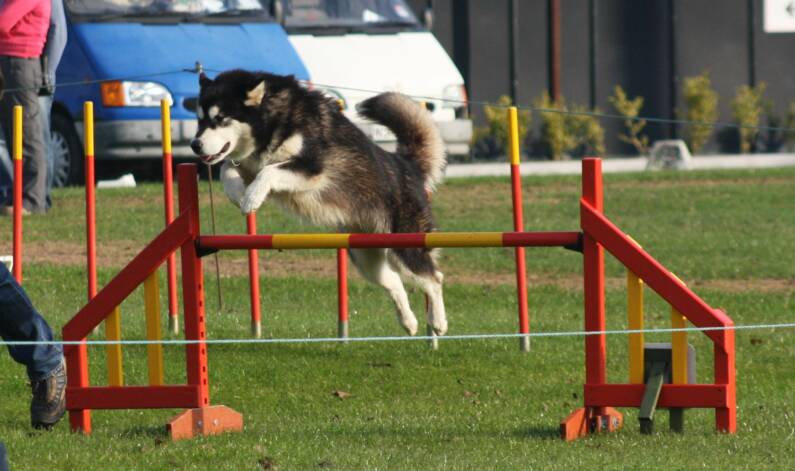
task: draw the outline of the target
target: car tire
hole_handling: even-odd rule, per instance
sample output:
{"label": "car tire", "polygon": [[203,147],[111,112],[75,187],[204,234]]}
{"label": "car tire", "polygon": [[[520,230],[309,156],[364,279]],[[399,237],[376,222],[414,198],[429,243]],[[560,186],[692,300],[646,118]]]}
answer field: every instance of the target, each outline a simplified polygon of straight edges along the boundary
{"label": "car tire", "polygon": [[82,185],[84,181],[83,164],[84,159],[82,146],[73,124],[69,118],[59,113],[53,113],[51,124],[51,140],[50,144],[54,159],[54,168],[53,187],[61,187],[75,185]]}

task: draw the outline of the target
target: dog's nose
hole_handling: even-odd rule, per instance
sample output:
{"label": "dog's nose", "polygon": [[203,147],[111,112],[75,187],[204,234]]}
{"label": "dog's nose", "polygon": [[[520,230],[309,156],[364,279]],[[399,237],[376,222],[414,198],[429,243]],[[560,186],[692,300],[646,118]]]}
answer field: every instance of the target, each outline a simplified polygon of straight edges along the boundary
{"label": "dog's nose", "polygon": [[198,155],[203,155],[202,148],[203,148],[201,139],[193,139],[190,144],[190,146],[194,153]]}

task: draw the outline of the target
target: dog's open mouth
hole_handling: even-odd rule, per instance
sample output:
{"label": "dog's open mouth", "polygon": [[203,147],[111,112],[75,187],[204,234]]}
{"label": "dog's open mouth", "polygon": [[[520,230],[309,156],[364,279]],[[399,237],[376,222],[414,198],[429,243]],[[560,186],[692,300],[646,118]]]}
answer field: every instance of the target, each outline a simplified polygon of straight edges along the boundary
{"label": "dog's open mouth", "polygon": [[229,150],[230,144],[228,141],[217,154],[200,156],[200,158],[203,162],[208,164],[212,164],[216,162],[225,155],[228,150]]}

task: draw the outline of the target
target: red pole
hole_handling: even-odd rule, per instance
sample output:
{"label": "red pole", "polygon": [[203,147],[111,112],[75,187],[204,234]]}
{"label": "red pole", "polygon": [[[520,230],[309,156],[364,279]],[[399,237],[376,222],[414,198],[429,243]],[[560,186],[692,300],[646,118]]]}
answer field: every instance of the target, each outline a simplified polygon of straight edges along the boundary
{"label": "red pole", "polygon": [[22,156],[23,108],[17,104],[13,111],[13,171],[14,175],[13,184],[13,250],[12,248],[13,264],[12,273],[18,283],[22,284],[22,209],[23,165]]}
{"label": "red pole", "polygon": [[347,255],[347,250],[343,248],[337,248],[337,268],[338,290],[338,338],[347,338],[349,334],[348,312]]}
{"label": "red pole", "polygon": [[[163,172],[164,188],[165,210],[165,222],[168,226],[174,219],[173,186],[173,169],[172,156],[170,120],[170,110],[168,101],[164,99],[161,102],[161,117],[163,156]],[[176,254],[172,253],[167,260],[167,269],[169,328],[173,334],[177,334],[179,330],[178,319],[178,296],[176,286],[177,282],[176,265]]]}
{"label": "red pole", "polygon": [[[509,142],[511,165],[512,199],[514,232],[524,232],[520,166],[520,148],[518,126],[518,113],[515,106],[508,109],[509,133]],[[519,310],[519,334],[529,334],[529,315],[527,293],[525,251],[524,247],[515,247],[518,312]],[[520,337],[520,349],[524,352],[529,351],[529,337]]]}
{"label": "red pole", "polygon": [[[255,249],[250,249],[248,253],[250,288],[251,316],[251,323],[252,335],[256,338],[261,338],[261,323],[260,300],[260,286],[258,262],[258,251]],[[256,214],[253,212],[247,214],[247,235],[256,235]]]}
{"label": "red pole", "polygon": [[[605,312],[605,302],[604,253],[602,246],[597,242],[595,238],[586,232],[583,237],[584,281],[585,331],[604,331],[606,327]],[[589,335],[585,337],[586,373],[586,385],[592,385],[604,384],[606,380],[606,339],[604,334],[598,335]],[[582,160],[582,196],[583,200],[601,213],[603,209],[603,196],[601,160],[596,158],[588,158]],[[599,410],[596,415],[602,415]]]}
{"label": "red pole", "polygon": [[[184,324],[185,338],[189,340],[198,340],[203,341],[206,337],[204,283],[201,258],[197,254],[195,240],[200,234],[200,224],[198,204],[197,171],[195,165],[185,164],[178,165],[179,205],[181,213],[188,213],[191,237],[181,248]],[[206,345],[204,342],[186,345],[186,359],[187,381],[189,385],[198,386],[198,402],[202,408],[209,405],[209,394]]]}
{"label": "red pole", "polygon": [[85,172],[86,216],[87,244],[88,300],[90,300],[96,295],[97,289],[96,264],[96,238],[95,215],[95,180],[94,157],[93,103],[87,100],[84,104],[84,138]]}

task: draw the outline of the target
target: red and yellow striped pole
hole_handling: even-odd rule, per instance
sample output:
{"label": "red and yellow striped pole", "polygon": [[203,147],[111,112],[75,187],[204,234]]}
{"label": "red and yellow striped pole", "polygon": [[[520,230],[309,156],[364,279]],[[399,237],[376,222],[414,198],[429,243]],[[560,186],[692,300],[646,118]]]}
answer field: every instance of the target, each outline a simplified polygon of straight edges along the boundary
{"label": "red and yellow striped pole", "polygon": [[[518,113],[516,107],[510,107],[508,111],[509,135],[509,148],[511,164],[511,173],[514,232],[524,232],[520,166],[520,149],[518,125]],[[527,293],[525,253],[524,247],[515,247],[517,292],[519,319],[519,334],[529,334],[529,318]],[[529,337],[525,336],[520,338],[520,350],[524,352],[529,351]]]}
{"label": "red and yellow striped pole", "polygon": [[[260,298],[260,281],[259,276],[258,253],[257,249],[250,249],[248,253],[250,288],[251,322],[251,331],[254,338],[261,338],[261,321]],[[253,212],[247,214],[247,235],[256,235],[256,214]]]}
{"label": "red and yellow striped pole", "polygon": [[23,107],[18,105],[13,108],[13,171],[14,175],[13,186],[13,262],[12,273],[18,283],[22,284],[22,215],[23,163],[22,159],[23,137]]}
{"label": "red and yellow striped pole", "polygon": [[[172,146],[171,131],[170,105],[167,99],[161,100],[161,130],[162,136],[163,170],[165,210],[165,222],[168,226],[174,219],[173,184]],[[167,259],[167,281],[168,297],[169,329],[173,334],[177,334],[179,330],[178,311],[178,304],[176,264],[176,258],[175,253],[171,253]]]}
{"label": "red and yellow striped pole", "polygon": [[[87,246],[88,300],[94,299],[97,292],[96,239],[95,179],[94,150],[94,125],[93,102],[87,100],[84,104],[84,139],[85,173],[86,214]],[[106,349],[106,362],[108,382],[111,386],[119,386],[123,384],[122,356],[121,344],[107,344]],[[120,309],[117,305],[105,321],[105,340],[121,340],[121,328]]]}
{"label": "red and yellow striped pole", "polygon": [[[344,248],[337,248],[337,255],[338,313],[338,338],[347,338],[349,335],[349,310],[348,287],[348,251]],[[341,99],[337,101],[341,112],[345,109],[345,101]]]}
{"label": "red and yellow striped pole", "polygon": [[96,266],[96,239],[95,216],[95,180],[94,155],[93,102],[87,100],[84,104],[84,128],[85,182],[87,246],[87,254],[88,300],[93,299],[97,291]]}

